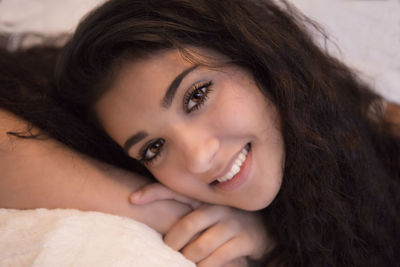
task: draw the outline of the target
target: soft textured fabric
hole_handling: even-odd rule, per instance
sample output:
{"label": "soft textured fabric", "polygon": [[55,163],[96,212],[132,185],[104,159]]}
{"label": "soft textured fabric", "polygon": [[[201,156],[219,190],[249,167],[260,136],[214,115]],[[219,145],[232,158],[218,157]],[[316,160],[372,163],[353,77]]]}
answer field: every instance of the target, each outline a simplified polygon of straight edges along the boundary
{"label": "soft textured fabric", "polygon": [[61,209],[51,210],[44,209],[24,210],[0,209],[0,267],[36,266],[51,267],[84,266],[109,267],[116,266],[120,267],[133,266],[166,267],[164,266],[195,267],[193,263],[184,258],[181,254],[169,248],[163,243],[161,235],[144,224],[130,219],[103,213]]}

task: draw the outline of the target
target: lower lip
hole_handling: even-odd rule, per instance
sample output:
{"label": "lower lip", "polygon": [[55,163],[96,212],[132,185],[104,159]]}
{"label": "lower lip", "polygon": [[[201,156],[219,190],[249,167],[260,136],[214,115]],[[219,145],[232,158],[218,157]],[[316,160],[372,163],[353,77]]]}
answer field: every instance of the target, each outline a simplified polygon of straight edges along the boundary
{"label": "lower lip", "polygon": [[246,158],[242,165],[240,171],[230,180],[225,182],[219,183],[218,181],[215,185],[216,187],[225,191],[232,191],[236,189],[242,185],[243,183],[247,181],[249,175],[252,159],[252,147],[250,147],[250,149]]}

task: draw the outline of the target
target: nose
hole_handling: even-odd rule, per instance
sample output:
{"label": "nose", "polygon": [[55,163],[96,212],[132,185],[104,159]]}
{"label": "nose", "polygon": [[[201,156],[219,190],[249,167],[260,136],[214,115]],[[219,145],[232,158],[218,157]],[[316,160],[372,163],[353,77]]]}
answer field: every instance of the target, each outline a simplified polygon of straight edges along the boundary
{"label": "nose", "polygon": [[182,127],[176,131],[177,138],[176,139],[179,151],[178,153],[181,153],[182,157],[188,171],[195,174],[207,172],[212,166],[213,160],[220,146],[220,143],[218,137],[214,136],[209,130],[199,129],[201,127]]}

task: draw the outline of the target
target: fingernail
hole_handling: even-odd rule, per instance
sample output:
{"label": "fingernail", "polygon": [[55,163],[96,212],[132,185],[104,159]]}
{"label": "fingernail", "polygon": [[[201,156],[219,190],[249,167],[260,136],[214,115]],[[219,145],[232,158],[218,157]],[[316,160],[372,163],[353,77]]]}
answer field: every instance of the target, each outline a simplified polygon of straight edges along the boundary
{"label": "fingernail", "polygon": [[143,192],[140,191],[136,192],[132,194],[131,193],[130,200],[133,203],[137,203],[140,199],[142,197],[142,193]]}

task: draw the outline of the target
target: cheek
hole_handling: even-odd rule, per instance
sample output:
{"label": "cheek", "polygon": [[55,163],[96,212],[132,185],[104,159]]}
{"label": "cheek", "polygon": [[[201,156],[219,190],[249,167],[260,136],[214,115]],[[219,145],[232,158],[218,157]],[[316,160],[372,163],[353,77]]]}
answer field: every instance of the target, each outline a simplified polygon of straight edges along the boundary
{"label": "cheek", "polygon": [[255,122],[258,117],[254,109],[254,104],[253,99],[245,94],[239,94],[231,90],[224,90],[218,97],[217,101],[213,104],[213,108],[209,112],[211,118],[213,122],[212,125],[217,129],[228,131],[234,134],[239,132],[248,131],[250,127],[254,127]]}
{"label": "cheek", "polygon": [[187,179],[190,177],[184,177],[188,175],[186,175],[181,172],[179,167],[176,164],[168,162],[164,162],[163,166],[157,167],[157,169],[151,171],[154,176],[161,183],[171,189],[177,192],[187,194],[190,187],[190,182],[189,184],[190,179]]}

